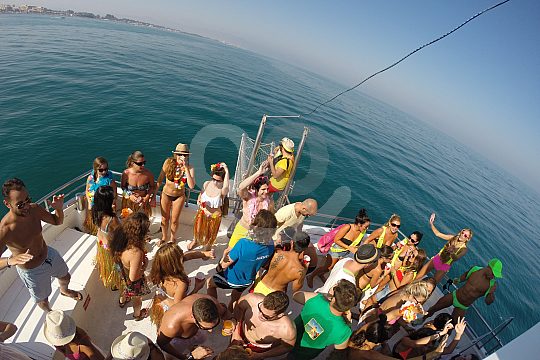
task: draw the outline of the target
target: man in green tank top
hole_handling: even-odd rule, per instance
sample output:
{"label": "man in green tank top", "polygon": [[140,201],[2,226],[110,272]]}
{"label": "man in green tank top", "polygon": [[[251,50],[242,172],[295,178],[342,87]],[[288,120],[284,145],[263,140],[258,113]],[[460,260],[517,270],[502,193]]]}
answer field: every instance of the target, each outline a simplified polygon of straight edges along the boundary
{"label": "man in green tank top", "polygon": [[289,355],[287,359],[304,360],[313,359],[323,351],[328,345],[334,345],[336,350],[342,350],[347,348],[349,338],[352,332],[350,325],[350,309],[356,305],[358,301],[358,294],[356,286],[352,283],[346,280],[341,280],[331,290],[329,294],[319,294],[311,292],[297,292],[293,295],[293,299],[301,304],[305,304],[300,314],[295,320],[297,335],[295,347]]}

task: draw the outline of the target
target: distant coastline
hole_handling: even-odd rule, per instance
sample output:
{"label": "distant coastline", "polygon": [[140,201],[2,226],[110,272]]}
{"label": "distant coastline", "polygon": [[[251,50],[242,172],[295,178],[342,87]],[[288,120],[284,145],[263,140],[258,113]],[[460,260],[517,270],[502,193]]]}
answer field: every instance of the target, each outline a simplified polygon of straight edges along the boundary
{"label": "distant coastline", "polygon": [[85,18],[129,24],[136,26],[152,28],[172,32],[186,34],[205,38],[207,38],[198,34],[186,32],[178,29],[163,26],[132,19],[124,18],[117,18],[115,15],[109,14],[102,16],[101,15],[88,12],[78,12],[71,10],[59,10],[49,9],[43,6],[27,5],[22,5],[18,6],[7,4],[0,4],[0,14],[27,14],[48,15],[53,16],[76,17]]}

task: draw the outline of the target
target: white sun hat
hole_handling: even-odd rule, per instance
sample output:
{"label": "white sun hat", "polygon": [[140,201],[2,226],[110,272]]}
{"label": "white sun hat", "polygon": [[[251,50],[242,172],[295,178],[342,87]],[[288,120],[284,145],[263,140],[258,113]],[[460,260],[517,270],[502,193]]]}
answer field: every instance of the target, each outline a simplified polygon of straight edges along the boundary
{"label": "white sun hat", "polygon": [[67,344],[72,341],[75,336],[76,330],[76,326],[75,322],[71,317],[60,310],[54,310],[47,313],[44,328],[44,335],[48,342],[55,346],[62,346]]}
{"label": "white sun hat", "polygon": [[116,338],[111,345],[111,353],[113,360],[147,360],[150,353],[150,348],[147,337],[138,332],[129,332]]}

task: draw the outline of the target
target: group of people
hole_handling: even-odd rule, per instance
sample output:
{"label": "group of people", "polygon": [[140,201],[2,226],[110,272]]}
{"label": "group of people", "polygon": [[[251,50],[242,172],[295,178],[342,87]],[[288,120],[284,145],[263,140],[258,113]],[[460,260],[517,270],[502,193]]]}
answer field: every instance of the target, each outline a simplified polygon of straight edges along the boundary
{"label": "group of people", "polygon": [[[435,213],[429,218],[433,234],[447,242],[440,251],[428,261],[426,251],[418,247],[424,235],[417,230],[399,242],[400,217],[395,214],[381,227],[368,234],[371,221],[365,209],[360,210],[353,223],[340,225],[321,237],[316,247],[303,227],[305,218],[318,214],[317,200],[308,199],[275,209],[272,194],[281,191],[288,183],[294,161],[294,143],[286,137],[258,170],[239,184],[236,195],[242,200],[242,214],[212,276],[201,275],[189,279],[183,263],[194,259],[215,260],[214,245],[229,195],[229,170],[223,162],[211,165],[211,179],[202,184],[192,237],[185,253],[175,242],[181,212],[186,199],[186,187],[195,188],[194,168],[189,164],[189,147],[179,143],[171,156],[165,160],[157,180],[146,167],[143,153],[137,150],[130,155],[120,181],[122,197],[121,209],[116,208],[118,190],[106,160],[98,156],[87,180],[88,215],[85,222],[86,230],[97,236],[96,262],[103,285],[110,290],[119,290],[118,306],[133,305],[133,320],[139,321],[149,316],[158,329],[155,343],[141,333],[131,332],[119,336],[111,346],[109,359],[162,359],[168,356],[180,359],[202,359],[212,355],[212,349],[203,345],[209,331],[222,323],[222,335],[231,336],[230,346],[216,359],[261,359],[277,357],[292,359],[314,359],[329,346],[335,347],[330,358],[365,359],[434,359],[453,352],[464,331],[466,310],[482,295],[490,305],[495,299],[496,279],[502,277],[502,263],[497,259],[490,260],[486,267],[474,267],[453,281],[465,285],[441,298],[426,311],[423,306],[452,264],[466,254],[473,232],[466,227],[455,234],[443,234],[435,226]],[[35,302],[47,313],[44,329],[45,338],[69,359],[104,359],[84,330],[79,328],[68,314],[50,308],[51,277],[58,278],[62,295],[82,301],[82,294],[69,288],[70,277],[66,263],[54,249],[46,245],[41,232],[41,221],[56,225],[63,223],[63,195],[54,196],[51,205],[55,212],[50,213],[32,202],[22,181],[15,178],[3,183],[2,194],[9,211],[0,224],[0,246],[7,245],[13,255],[0,259],[0,268],[15,266]],[[164,180],[161,196],[161,234],[148,276],[144,273],[149,263],[147,247],[151,210]],[[150,309],[142,308],[142,297],[150,294],[152,285],[157,288]],[[391,350],[386,343],[403,327],[407,332]],[[452,304],[454,308],[452,315],[441,313],[418,329],[413,328]],[[296,318],[290,318],[290,298],[303,307]],[[218,302],[218,291],[231,291],[228,305]],[[318,278],[322,284],[314,291],[303,291],[304,279],[310,289]],[[435,270],[433,277],[424,277]],[[206,294],[199,293],[206,285]],[[447,341],[453,331],[453,341]]]}

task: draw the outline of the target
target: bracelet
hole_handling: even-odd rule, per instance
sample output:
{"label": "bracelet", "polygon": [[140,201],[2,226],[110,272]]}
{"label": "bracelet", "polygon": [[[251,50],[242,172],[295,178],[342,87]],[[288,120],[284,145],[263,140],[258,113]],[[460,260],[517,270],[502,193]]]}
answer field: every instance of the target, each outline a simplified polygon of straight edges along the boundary
{"label": "bracelet", "polygon": [[9,263],[9,259],[11,259],[12,255],[6,258],[6,260],[7,268],[11,268],[11,265]]}
{"label": "bracelet", "polygon": [[186,359],[189,360],[193,360],[195,359],[191,352],[187,355]]}

